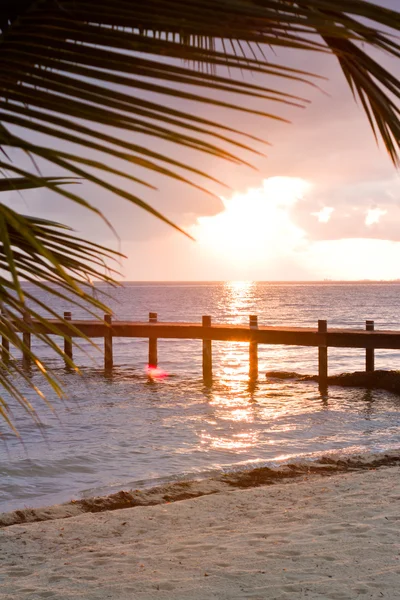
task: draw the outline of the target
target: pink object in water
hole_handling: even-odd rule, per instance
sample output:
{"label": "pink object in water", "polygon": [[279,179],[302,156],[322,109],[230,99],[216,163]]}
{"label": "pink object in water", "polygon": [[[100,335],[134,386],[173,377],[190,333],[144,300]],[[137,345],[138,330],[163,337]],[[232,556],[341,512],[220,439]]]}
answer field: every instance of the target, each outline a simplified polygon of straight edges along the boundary
{"label": "pink object in water", "polygon": [[160,368],[156,366],[152,365],[147,365],[146,370],[147,376],[153,379],[163,379],[167,377],[167,372]]}

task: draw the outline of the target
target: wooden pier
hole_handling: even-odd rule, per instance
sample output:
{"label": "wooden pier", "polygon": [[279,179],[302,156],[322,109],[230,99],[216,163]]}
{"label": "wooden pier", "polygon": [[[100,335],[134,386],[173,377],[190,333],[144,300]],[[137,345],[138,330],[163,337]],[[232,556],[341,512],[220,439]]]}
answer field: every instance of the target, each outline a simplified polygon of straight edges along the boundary
{"label": "wooden pier", "polygon": [[[181,339],[202,340],[203,371],[204,382],[209,385],[212,381],[212,341],[241,342],[249,342],[249,376],[252,381],[258,378],[258,344],[272,345],[309,346],[318,348],[318,370],[320,386],[326,386],[328,374],[328,347],[365,349],[366,362],[365,367],[368,372],[374,371],[374,349],[400,349],[400,331],[374,330],[374,321],[366,320],[365,329],[349,329],[327,328],[327,320],[319,320],[316,328],[299,327],[259,326],[257,316],[249,316],[249,326],[244,325],[213,323],[210,316],[202,316],[202,323],[158,322],[157,313],[149,312],[149,322],[114,321],[110,315],[105,315],[103,321],[85,320],[72,320],[71,312],[65,312],[63,321],[50,320],[64,336],[64,352],[66,357],[72,359],[72,337],[104,338],[104,365],[106,372],[113,368],[113,340],[120,337],[137,338],[147,338],[149,342],[149,352],[148,365],[156,368],[158,364],[157,339]],[[53,330],[37,322],[29,322],[23,336],[26,347],[31,348],[31,335],[38,333],[54,334]],[[8,340],[2,339],[3,353],[8,347]],[[24,364],[29,363],[29,354],[23,356]]]}

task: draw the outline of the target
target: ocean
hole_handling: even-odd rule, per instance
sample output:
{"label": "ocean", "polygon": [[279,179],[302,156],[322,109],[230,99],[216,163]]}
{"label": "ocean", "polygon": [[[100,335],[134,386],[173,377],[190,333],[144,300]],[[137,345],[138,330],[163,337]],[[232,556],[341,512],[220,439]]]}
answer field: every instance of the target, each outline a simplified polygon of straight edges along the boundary
{"label": "ocean", "polygon": [[[114,339],[114,369],[110,376],[103,374],[101,350],[83,342],[73,354],[81,374],[66,371],[61,360],[38,341],[33,346],[45,363],[62,381],[68,399],[61,401],[44,385],[39,375],[32,374],[33,383],[40,385],[53,405],[53,412],[28,389],[27,396],[37,408],[43,425],[40,429],[18,406],[12,413],[22,440],[12,435],[4,423],[0,423],[0,511],[43,506],[78,498],[111,493],[120,489],[142,488],[177,479],[207,477],[217,472],[317,458],[321,454],[344,452],[352,454],[400,447],[400,397],[387,392],[333,387],[323,396],[315,383],[290,380],[272,380],[265,377],[265,371],[276,370],[313,374],[317,372],[317,349],[279,346],[259,346],[259,382],[254,386],[248,384],[248,343],[213,342],[213,386],[209,389],[202,384],[201,341],[158,340],[159,365],[168,375],[163,379],[149,380],[146,373],[148,340]],[[149,311],[157,311],[159,321],[200,322],[202,315],[211,315],[213,322],[247,324],[250,313],[258,316],[260,325],[315,326],[318,319],[328,319],[328,327],[365,328],[365,319],[374,319],[376,328],[400,330],[400,284],[300,283],[229,282],[225,283],[127,283],[111,292],[109,301],[116,319],[147,321]],[[353,349],[329,349],[329,374],[364,369],[365,351]],[[400,364],[400,351],[376,351],[375,368],[398,369]],[[83,318],[85,313],[57,299],[50,299],[41,294],[42,299],[59,311],[72,310],[73,318]]]}

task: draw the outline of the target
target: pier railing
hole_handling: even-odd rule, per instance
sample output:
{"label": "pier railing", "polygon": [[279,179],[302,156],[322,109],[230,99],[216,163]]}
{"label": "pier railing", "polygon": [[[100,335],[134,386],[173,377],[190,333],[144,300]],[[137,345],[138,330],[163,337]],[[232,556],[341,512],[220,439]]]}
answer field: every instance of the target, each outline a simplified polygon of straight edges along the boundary
{"label": "pier railing", "polygon": [[[113,365],[113,340],[120,337],[137,338],[147,338],[149,342],[149,351],[148,364],[154,367],[158,366],[157,339],[181,339],[202,340],[203,373],[204,382],[209,383],[212,379],[212,341],[241,342],[249,342],[249,377],[254,380],[258,377],[258,344],[273,345],[310,346],[318,348],[318,369],[320,386],[326,384],[328,375],[328,347],[366,349],[365,369],[369,372],[374,371],[374,349],[400,349],[400,331],[374,330],[374,321],[366,320],[365,329],[327,328],[327,320],[319,320],[317,328],[301,327],[259,326],[257,315],[249,316],[249,325],[212,323],[211,316],[202,316],[202,323],[160,322],[154,312],[149,313],[149,322],[116,321],[109,315],[105,315],[103,320],[72,320],[71,312],[64,312],[64,321],[49,320],[50,324],[57,327],[58,331],[64,336],[64,354],[72,360],[73,354],[72,338],[83,336],[90,338],[104,338],[104,368],[109,371]],[[36,333],[54,334],[54,329],[33,321],[23,333],[25,345],[30,348],[32,335]],[[2,339],[3,352],[8,352],[8,340]],[[29,354],[23,356],[25,364],[29,364]]]}

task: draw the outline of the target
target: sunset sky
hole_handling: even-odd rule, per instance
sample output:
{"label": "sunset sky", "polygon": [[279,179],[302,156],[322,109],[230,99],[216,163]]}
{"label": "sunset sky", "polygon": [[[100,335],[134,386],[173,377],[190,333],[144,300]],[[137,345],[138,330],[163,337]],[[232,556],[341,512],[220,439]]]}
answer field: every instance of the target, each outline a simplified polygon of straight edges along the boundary
{"label": "sunset sky", "polygon": [[[25,213],[40,215],[70,224],[82,235],[121,250],[128,257],[120,266],[126,280],[236,280],[400,279],[400,178],[382,146],[378,148],[363,111],[355,104],[336,60],[331,57],[288,51],[276,51],[276,56],[268,55],[272,60],[315,72],[329,79],[320,83],[324,92],[296,83],[283,85],[286,90],[306,96],[312,103],[305,109],[274,106],[266,101],[237,96],[228,99],[238,105],[272,111],[291,120],[290,125],[237,111],[228,111],[204,105],[190,105],[195,114],[217,120],[267,140],[272,146],[257,144],[256,149],[267,154],[265,158],[240,150],[240,156],[253,164],[256,169],[236,165],[148,138],[140,140],[150,148],[169,152],[172,157],[185,161],[226,183],[230,189],[199,179],[195,181],[206,186],[215,196],[205,194],[187,185],[161,177],[149,175],[158,192],[130,185],[132,190],[196,238],[196,243],[128,203],[86,183],[78,189],[107,215],[117,232],[119,239],[97,218],[49,192],[34,191],[8,195],[9,204]],[[384,58],[384,63],[396,76],[400,76],[399,61]],[[266,85],[275,84],[264,77],[246,76],[248,81]],[[43,168],[44,175],[61,174],[53,167]],[[189,104],[170,100],[171,105],[189,109]],[[397,0],[387,0],[380,3],[396,9]]]}

